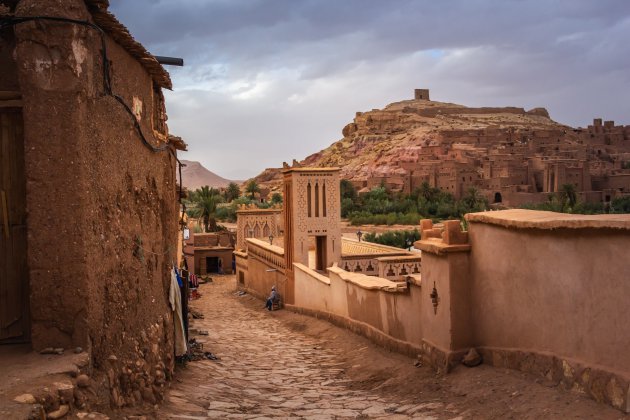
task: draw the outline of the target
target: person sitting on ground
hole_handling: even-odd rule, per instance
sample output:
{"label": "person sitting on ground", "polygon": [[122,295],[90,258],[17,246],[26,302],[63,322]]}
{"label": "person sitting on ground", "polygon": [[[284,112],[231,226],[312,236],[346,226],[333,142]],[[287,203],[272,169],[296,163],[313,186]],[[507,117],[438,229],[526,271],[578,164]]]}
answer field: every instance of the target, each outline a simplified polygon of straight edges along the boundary
{"label": "person sitting on ground", "polygon": [[272,309],[273,304],[277,302],[279,300],[279,296],[276,290],[276,286],[272,286],[271,292],[269,298],[267,299],[265,308],[271,311]]}

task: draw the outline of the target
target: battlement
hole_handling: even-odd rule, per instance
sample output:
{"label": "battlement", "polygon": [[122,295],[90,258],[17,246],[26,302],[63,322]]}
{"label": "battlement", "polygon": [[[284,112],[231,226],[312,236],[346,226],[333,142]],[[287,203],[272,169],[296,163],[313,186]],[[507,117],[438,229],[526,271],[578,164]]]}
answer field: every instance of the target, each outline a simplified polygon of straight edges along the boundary
{"label": "battlement", "polygon": [[414,92],[414,99],[417,100],[425,100],[429,101],[430,100],[429,93],[429,89],[415,89]]}

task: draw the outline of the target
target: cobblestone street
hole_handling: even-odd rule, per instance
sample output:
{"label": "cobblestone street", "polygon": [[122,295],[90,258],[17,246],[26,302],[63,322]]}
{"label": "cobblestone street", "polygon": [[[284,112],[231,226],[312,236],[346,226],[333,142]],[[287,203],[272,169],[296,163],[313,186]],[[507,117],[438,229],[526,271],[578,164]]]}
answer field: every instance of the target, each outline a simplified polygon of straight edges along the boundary
{"label": "cobblestone street", "polygon": [[[200,419],[213,418],[267,418],[290,417],[312,419],[351,418],[376,418],[393,415],[396,410],[407,413],[415,418],[425,418],[436,404],[405,405],[403,401],[394,402],[368,392],[348,389],[341,362],[333,351],[321,347],[316,339],[305,336],[291,329],[275,316],[280,312],[269,312],[262,308],[263,302],[255,309],[234,301],[243,298],[234,296],[234,277],[226,277],[202,288],[203,296],[195,306],[204,310],[205,319],[195,320],[194,328],[208,331],[205,348],[220,357],[219,361],[204,360],[190,363],[182,376],[183,382],[174,384],[168,396],[168,402],[159,415],[163,418]],[[411,418],[401,414],[397,418]]]}
{"label": "cobblestone street", "polygon": [[[179,368],[165,402],[157,414],[159,419],[288,418],[321,419],[354,418],[425,419],[522,418],[623,418],[623,413],[571,393],[539,384],[515,371],[501,371],[485,366],[473,369],[463,369],[439,378],[427,367],[415,368],[413,360],[376,347],[362,338],[318,320],[284,310],[269,312],[263,308],[263,302],[248,295],[236,296],[234,276],[223,276],[200,288],[202,298],[192,303],[206,318],[194,320],[190,328],[207,331],[209,336],[195,335],[196,340],[204,342],[204,349],[218,356],[220,360],[204,360],[189,362],[185,368]],[[313,332],[311,328],[325,328],[327,333]]]}

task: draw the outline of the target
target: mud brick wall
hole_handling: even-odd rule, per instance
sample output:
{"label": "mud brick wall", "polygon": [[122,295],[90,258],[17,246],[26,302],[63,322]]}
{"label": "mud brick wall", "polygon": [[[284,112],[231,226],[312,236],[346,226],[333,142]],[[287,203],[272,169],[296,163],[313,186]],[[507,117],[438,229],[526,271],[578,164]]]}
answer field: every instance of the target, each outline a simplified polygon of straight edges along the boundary
{"label": "mud brick wall", "polygon": [[[134,128],[132,118],[115,99],[104,94],[100,38],[95,30],[67,23],[31,22],[15,27],[17,72],[24,103],[28,225],[28,260],[30,276],[33,348],[81,346],[90,352],[92,365],[99,372],[105,372],[110,386],[112,403],[119,406],[143,400],[154,403],[173,367],[172,318],[168,303],[169,267],[176,258],[178,208],[175,184],[175,158],[168,152],[155,153],[144,146]],[[107,37],[108,58],[112,66],[112,88],[136,113],[147,141],[158,145],[152,126],[154,88],[152,79],[141,64]],[[90,20],[91,16],[83,1],[22,0],[15,11],[22,16],[44,15]]]}

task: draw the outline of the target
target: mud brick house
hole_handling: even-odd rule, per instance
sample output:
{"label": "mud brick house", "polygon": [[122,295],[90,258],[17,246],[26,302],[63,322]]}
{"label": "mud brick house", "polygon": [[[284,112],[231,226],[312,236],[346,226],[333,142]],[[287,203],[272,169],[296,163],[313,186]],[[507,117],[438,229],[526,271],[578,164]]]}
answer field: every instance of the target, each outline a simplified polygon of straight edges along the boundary
{"label": "mud brick house", "polygon": [[0,191],[0,342],[30,342],[35,351],[48,347],[83,348],[89,355],[92,379],[102,382],[114,406],[132,405],[143,400],[153,403],[161,396],[165,376],[168,380],[173,367],[173,320],[168,298],[171,265],[176,258],[178,221],[175,146],[169,142],[162,88],[171,89],[170,77],[153,55],[149,54],[107,10],[107,0],[1,0],[0,5]]}
{"label": "mud brick house", "polygon": [[194,233],[185,244],[184,249],[184,253],[187,263],[190,272],[199,275],[205,275],[214,273],[231,274],[233,273],[232,265],[234,248],[236,239],[234,233],[226,232],[221,232],[217,233]]}

